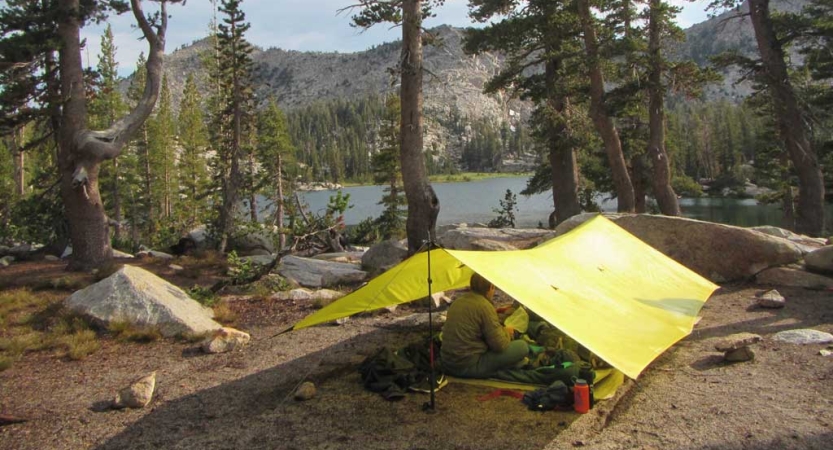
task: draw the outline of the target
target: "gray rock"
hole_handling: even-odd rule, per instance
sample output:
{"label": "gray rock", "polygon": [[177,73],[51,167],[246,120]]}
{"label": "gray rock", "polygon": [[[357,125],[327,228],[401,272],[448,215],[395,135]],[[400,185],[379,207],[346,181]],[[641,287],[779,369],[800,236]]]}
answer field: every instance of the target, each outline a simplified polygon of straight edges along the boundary
{"label": "gray rock", "polygon": [[804,259],[807,270],[825,274],[833,274],[833,245],[829,245],[817,249],[805,255]]}
{"label": "gray rock", "polygon": [[394,266],[406,258],[408,250],[406,240],[401,240],[389,239],[373,246],[365,252],[361,259],[361,267],[371,273],[380,273]]}
{"label": "gray rock", "polygon": [[789,240],[797,245],[805,254],[810,252],[825,245],[825,239],[821,238],[815,238],[797,234],[791,231],[782,228],[771,226],[758,226],[749,228],[758,231],[773,236]]}
{"label": "gray rock", "polygon": [[11,255],[8,255],[1,258],[0,259],[0,266],[5,267],[9,266],[11,263],[15,261],[15,257]]}
{"label": "gray rock", "polygon": [[312,382],[306,381],[301,384],[295,391],[293,396],[296,401],[304,401],[312,399],[316,396],[316,387]]}
{"label": "gray rock", "polygon": [[322,308],[326,306],[345,295],[341,292],[328,289],[320,289],[311,294],[314,301],[313,306],[317,308]]}
{"label": "gray rock", "polygon": [[173,255],[159,251],[153,250],[142,250],[137,252],[136,256],[140,258],[148,257],[161,259],[166,260],[174,259]]}
{"label": "gray rock", "polygon": [[715,344],[715,350],[726,352],[737,350],[759,342],[762,340],[761,336],[751,333],[737,333],[726,337],[722,340]]}
{"label": "gray rock", "polygon": [[774,285],[790,287],[797,287],[817,289],[820,288],[829,288],[833,287],[833,278],[822,275],[810,273],[795,267],[774,267],[765,270],[755,276],[756,283],[764,285]]}
{"label": "gray rock", "polygon": [[[113,248],[112,253],[114,258],[124,258],[129,259],[134,258],[134,255],[129,254]],[[65,259],[72,255],[73,251],[72,246],[67,246],[62,254],[61,253],[60,259]]]}
{"label": "gray rock", "polygon": [[779,309],[784,307],[786,303],[786,299],[776,290],[770,290],[758,296],[757,301],[757,305],[763,308],[774,309]]}
{"label": "gray rock", "polygon": [[170,337],[183,333],[202,334],[221,328],[220,324],[212,320],[213,310],[201,305],[178,287],[141,268],[125,265],[111,276],[97,283],[76,292],[64,301],[69,309],[105,326],[113,322],[125,322],[144,327],[158,327],[163,336]]}
{"label": "gray rock", "polygon": [[241,258],[242,260],[246,260],[250,261],[254,264],[262,266],[267,266],[273,263],[277,257],[276,255],[255,255],[251,256],[246,256]]}
{"label": "gray rock", "polygon": [[63,252],[60,257],[61,259],[65,259],[69,257],[72,253],[72,248],[71,246],[67,246]]}
{"label": "gray rock", "polygon": [[304,288],[297,288],[289,291],[282,291],[274,293],[270,298],[273,300],[292,300],[296,301],[301,300],[311,300],[313,297],[313,293],[311,290]]}
{"label": "gray rock", "polygon": [[290,255],[282,258],[277,272],[282,276],[296,281],[299,285],[312,288],[332,287],[342,285],[358,284],[366,279],[367,273],[358,269],[356,265],[315,260],[310,258],[304,258]]}
{"label": "gray rock", "polygon": [[52,261],[50,262],[59,261],[60,259],[60,258],[54,255],[45,255],[44,258],[45,261]]}
{"label": "gray rock", "polygon": [[264,250],[270,254],[277,252],[274,239],[278,228],[264,228],[261,230],[256,230],[242,236],[237,236],[230,240],[229,245],[230,250],[234,250],[241,254],[252,254],[251,252],[258,250]]}
{"label": "gray rock", "polygon": [[795,330],[788,330],[780,332],[774,335],[772,339],[776,341],[794,344],[824,344],[833,343],[833,334],[811,329],[797,329]]}
{"label": "gray rock", "polygon": [[203,342],[202,347],[204,352],[212,354],[229,352],[243,347],[248,344],[251,338],[249,334],[229,327],[224,327],[217,330]]}
{"label": "gray rock", "polygon": [[822,356],[829,356],[833,355],[833,351],[832,351],[828,349],[823,349],[819,351],[819,354]]}
{"label": "gray rock", "polygon": [[345,252],[340,252],[324,253],[312,256],[313,259],[336,262],[343,262],[356,264],[360,264],[365,253],[365,251],[347,251]]}
{"label": "gray rock", "polygon": [[[786,239],[772,236],[750,229],[678,217],[641,214],[626,215],[606,214],[614,222],[649,245],[694,271],[714,282],[725,282],[747,279],[768,268],[796,262],[801,259],[802,253],[796,244]],[[597,214],[582,214],[573,217],[559,225],[556,230],[559,236]]]}
{"label": "gray rock", "polygon": [[181,266],[176,264],[171,264],[167,267],[170,269],[176,271],[181,271],[185,269]]}
{"label": "gray rock", "polygon": [[113,407],[119,409],[127,407],[132,408],[144,408],[151,400],[155,389],[156,381],[156,373],[155,371],[135,381],[129,386],[119,391],[113,403]]}
{"label": "gray rock", "polygon": [[555,237],[556,233],[552,230],[532,229],[521,229],[505,228],[501,229],[487,228],[464,227],[450,230],[445,233],[438,239],[438,243],[444,248],[461,250],[524,249],[531,248],[545,241]]}

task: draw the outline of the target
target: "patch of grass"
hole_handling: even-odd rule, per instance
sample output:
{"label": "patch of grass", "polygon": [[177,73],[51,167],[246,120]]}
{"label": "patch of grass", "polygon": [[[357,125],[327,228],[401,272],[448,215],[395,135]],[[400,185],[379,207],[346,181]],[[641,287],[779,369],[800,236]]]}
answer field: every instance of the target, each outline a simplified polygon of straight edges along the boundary
{"label": "patch of grass", "polygon": [[4,371],[12,367],[13,365],[14,360],[11,358],[6,356],[0,355],[0,372]]}
{"label": "patch of grass", "polygon": [[72,292],[79,290],[87,286],[88,282],[84,280],[81,276],[76,275],[76,276],[67,275],[62,277],[49,280],[41,280],[33,286],[33,289],[37,291],[50,290],[54,290]]}
{"label": "patch of grass", "polygon": [[9,318],[23,311],[41,307],[49,301],[49,297],[45,296],[37,295],[28,289],[17,289],[12,291],[0,292],[0,317]]}
{"label": "patch of grass", "polygon": [[213,306],[214,315],[214,319],[222,324],[227,325],[231,325],[237,321],[237,316],[235,312],[230,308],[227,302],[222,300]]}
{"label": "patch of grass", "polygon": [[50,347],[50,343],[45,338],[44,334],[39,332],[30,332],[28,333],[19,335],[8,338],[4,338],[0,339],[0,350],[10,357],[17,357],[29,351],[38,351]]}
{"label": "patch of grass", "polygon": [[100,345],[95,332],[91,330],[83,330],[75,333],[63,336],[59,339],[59,343],[64,347],[66,356],[72,360],[82,360],[99,349]]}
{"label": "patch of grass", "polygon": [[185,290],[192,298],[200,303],[205,306],[212,307],[220,301],[220,297],[208,287],[203,287],[195,284],[192,288]]}
{"label": "patch of grass", "polygon": [[126,322],[113,322],[108,326],[108,331],[114,335],[117,340],[124,342],[148,343],[156,341],[162,338],[162,335],[158,327],[142,327]]}

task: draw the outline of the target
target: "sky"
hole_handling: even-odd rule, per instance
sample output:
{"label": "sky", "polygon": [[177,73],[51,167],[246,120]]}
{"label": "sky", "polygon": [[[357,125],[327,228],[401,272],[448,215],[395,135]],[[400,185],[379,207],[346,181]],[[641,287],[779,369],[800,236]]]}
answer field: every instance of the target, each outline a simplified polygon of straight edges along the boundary
{"label": "sky", "polygon": [[[287,50],[333,52],[351,52],[362,51],[375,45],[396,40],[401,37],[401,30],[382,23],[364,32],[350,26],[350,13],[338,11],[357,2],[353,0],[243,0],[241,6],[251,27],[245,36],[251,43],[263,48],[277,47]],[[207,36],[213,14],[211,0],[188,0],[184,7],[180,4],[169,5],[169,19],[166,51],[170,53],[179,48]],[[136,28],[131,12],[110,19],[113,29],[120,75],[125,76],[133,72],[140,52],[146,51],[146,44],[140,40],[141,32]],[[467,16],[467,0],[447,0],[437,12],[437,17],[428,20],[423,24],[427,28],[443,24],[459,27],[473,26],[473,22]],[[678,24],[684,28],[706,19],[705,2],[687,2],[683,0],[671,0],[685,9],[678,17]],[[82,37],[87,39],[87,49],[84,56],[86,65],[95,66],[98,62],[98,54],[103,26],[87,26],[82,31]],[[144,6],[148,11],[155,6],[154,2],[144,1]]]}

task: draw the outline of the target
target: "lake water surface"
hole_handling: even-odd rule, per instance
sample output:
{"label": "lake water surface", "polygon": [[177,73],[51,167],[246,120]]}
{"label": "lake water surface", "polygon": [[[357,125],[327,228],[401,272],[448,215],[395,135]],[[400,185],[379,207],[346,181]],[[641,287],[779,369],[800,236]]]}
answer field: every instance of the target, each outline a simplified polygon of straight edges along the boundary
{"label": "lake water surface", "polygon": [[[525,197],[518,193],[525,188],[527,179],[523,177],[506,177],[467,182],[436,183],[432,185],[440,200],[441,206],[438,225],[465,222],[469,223],[478,222],[485,223],[498,216],[492,209],[498,209],[508,188],[517,195],[516,227],[536,227],[539,223],[546,224],[553,207],[551,192]],[[753,199],[707,198],[681,198],[680,203],[683,216],[700,220],[743,226],[771,225],[780,226],[782,214],[778,205],[760,205]],[[383,194],[381,186],[343,187],[342,192],[350,195],[350,204],[354,206],[345,213],[345,220],[348,225],[356,224],[368,217],[378,217],[383,209],[378,203]],[[309,204],[312,212],[323,212],[333,191],[302,192],[302,199]],[[600,201],[604,212],[615,212],[617,204],[615,200]],[[833,223],[833,208],[828,208],[828,223]]]}

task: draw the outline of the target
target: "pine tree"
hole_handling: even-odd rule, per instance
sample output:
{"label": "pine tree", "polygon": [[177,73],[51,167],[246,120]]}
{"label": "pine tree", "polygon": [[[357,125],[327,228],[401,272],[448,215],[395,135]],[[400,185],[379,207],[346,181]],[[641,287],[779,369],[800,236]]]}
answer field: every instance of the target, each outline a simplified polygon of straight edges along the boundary
{"label": "pine tree", "polygon": [[400,77],[400,94],[401,110],[400,133],[400,163],[402,168],[403,182],[408,204],[408,213],[406,225],[409,253],[414,253],[421,247],[427,233],[430,239],[436,239],[436,222],[440,209],[440,202],[428,179],[423,144],[423,50],[422,20],[432,14],[432,9],[443,4],[444,0],[397,0],[390,1],[371,0],[358,0],[362,10],[352,19],[355,26],[367,29],[376,24],[387,22],[402,26],[402,47],[399,67],[396,68]]}
{"label": "pine tree", "polygon": [[246,138],[251,134],[253,103],[253,93],[251,85],[252,62],[251,57],[252,47],[245,39],[244,35],[251,25],[245,21],[245,14],[240,8],[240,0],[223,0],[218,10],[225,16],[221,23],[217,25],[217,47],[219,89],[217,105],[220,108],[212,119],[216,132],[214,146],[218,153],[214,177],[220,180],[222,199],[220,206],[217,228],[218,234],[218,249],[224,252],[235,229],[235,217],[243,186],[243,174],[240,163],[246,159]]}
{"label": "pine tree", "polygon": [[207,153],[208,135],[205,125],[202,107],[202,101],[193,74],[189,74],[186,80],[182,99],[180,103],[179,114],[177,122],[179,139],[182,151],[178,166],[179,182],[179,194],[185,201],[183,207],[186,219],[183,225],[187,228],[191,228],[201,223],[205,219],[208,207],[207,192],[209,182],[206,167],[208,159]]}
{"label": "pine tree", "polygon": [[[175,193],[178,191],[176,184],[177,177],[175,173],[175,137],[176,129],[171,101],[171,95],[166,75],[163,79],[158,105],[155,116],[148,121],[148,162],[150,186],[150,200],[159,214],[158,220],[161,222],[152,228],[159,230],[159,224],[164,224],[165,228],[169,229],[173,215]],[[157,232],[151,236],[154,245],[169,244],[163,240],[172,238],[169,234],[161,234]]]}
{"label": "pine tree", "polygon": [[375,184],[384,185],[382,199],[378,204],[384,206],[383,212],[376,220],[376,224],[383,239],[387,240],[396,237],[401,237],[404,231],[406,210],[401,209],[406,203],[406,199],[402,192],[400,163],[398,154],[400,110],[400,102],[398,97],[391,95],[386,100],[385,118],[383,118],[379,135],[381,145],[378,153],[374,154],[372,158],[372,164]]}
{"label": "pine tree", "polygon": [[274,99],[270,99],[268,106],[259,116],[258,129],[257,152],[258,159],[264,170],[262,183],[275,209],[273,223],[279,227],[279,237],[280,249],[286,246],[285,221],[285,200],[288,196],[292,183],[286,183],[286,167],[294,163],[294,148],[290,139],[286,117]]}
{"label": "pine tree", "polygon": [[[127,108],[118,87],[119,80],[118,73],[118,64],[116,60],[116,49],[111,25],[108,24],[101,38],[101,51],[97,67],[98,83],[95,95],[90,104],[90,122],[93,127],[101,129],[109,128],[123,115]],[[101,177],[103,188],[102,196],[109,205],[108,211],[112,211],[114,223],[114,233],[113,237],[116,242],[121,241],[121,231],[123,218],[122,203],[123,186],[121,186],[122,171],[120,167],[121,157],[117,156],[112,159],[112,163],[106,162],[102,164]]]}
{"label": "pine tree", "polygon": [[[581,45],[578,39],[580,23],[573,9],[565,3],[546,0],[529,0],[520,8],[519,2],[512,0],[474,0],[469,2],[471,18],[485,23],[498,15],[502,19],[483,28],[466,30],[465,49],[467,53],[480,53],[488,51],[501,51],[507,55],[507,60],[501,72],[488,81],[485,88],[488,93],[510,89],[537,104],[532,122],[536,127],[536,134],[545,144],[547,161],[532,179],[524,193],[529,194],[539,192],[548,182],[553,192],[554,211],[549,224],[553,226],[582,211],[578,196],[578,168],[576,150],[579,144],[573,100],[581,83],[575,69],[582,66],[577,56],[581,53]],[[530,67],[541,67],[541,72],[531,73]]]}

